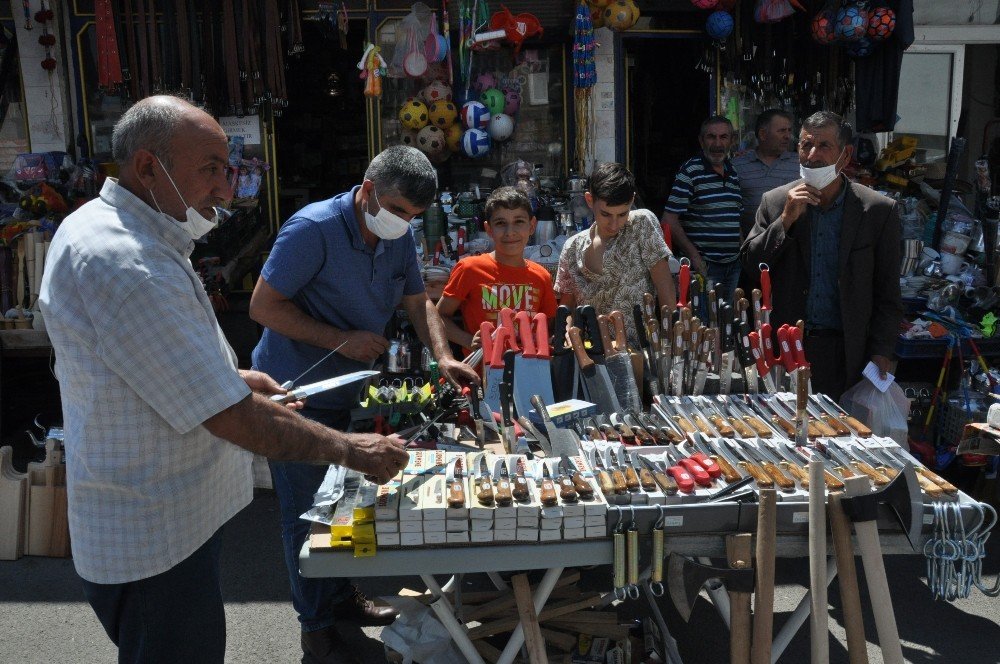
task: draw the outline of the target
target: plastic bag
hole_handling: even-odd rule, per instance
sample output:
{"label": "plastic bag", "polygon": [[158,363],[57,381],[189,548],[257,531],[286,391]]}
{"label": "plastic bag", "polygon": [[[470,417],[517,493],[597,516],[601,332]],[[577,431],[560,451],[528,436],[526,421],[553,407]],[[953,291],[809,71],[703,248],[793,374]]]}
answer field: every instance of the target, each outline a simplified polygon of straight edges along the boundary
{"label": "plastic bag", "polygon": [[776,23],[794,14],[794,9],[788,0],[758,0],[754,14],[755,21],[762,23]]}
{"label": "plastic bag", "polygon": [[463,664],[465,659],[456,648],[449,633],[428,607],[411,597],[391,597],[386,600],[399,611],[399,617],[381,632],[381,639],[385,645],[403,656],[403,664],[411,664],[416,661],[422,664]]}
{"label": "plastic bag", "polygon": [[849,414],[865,423],[871,428],[874,435],[890,437],[904,449],[908,449],[908,437],[907,418],[910,406],[902,388],[895,382],[891,383],[885,392],[880,392],[868,378],[864,378],[841,395],[840,403]]}
{"label": "plastic bag", "polygon": [[[422,2],[417,2],[412,5],[411,12],[397,24],[395,32],[395,42],[392,48],[392,55],[388,71],[390,77],[398,78],[423,76],[427,70],[428,64],[424,51],[424,44],[430,31],[431,11],[429,7]],[[383,48],[387,44],[380,44]]]}

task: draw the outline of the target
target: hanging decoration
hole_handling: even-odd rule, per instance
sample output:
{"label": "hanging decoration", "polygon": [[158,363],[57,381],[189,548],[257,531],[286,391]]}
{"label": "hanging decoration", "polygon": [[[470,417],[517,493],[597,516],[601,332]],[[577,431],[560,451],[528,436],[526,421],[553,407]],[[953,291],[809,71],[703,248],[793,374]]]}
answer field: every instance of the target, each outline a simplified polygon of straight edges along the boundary
{"label": "hanging decoration", "polygon": [[724,42],[734,30],[734,19],[730,13],[720,10],[712,13],[708,18],[706,22],[706,31],[711,38],[717,42],[720,42],[719,47],[721,48]]}
{"label": "hanging decoration", "polygon": [[372,43],[368,43],[357,66],[360,71],[359,77],[365,81],[364,95],[370,97],[381,98],[382,90],[382,78],[387,74],[387,64],[380,54],[380,48]]}
{"label": "hanging decoration", "polygon": [[575,138],[575,159],[578,172],[586,172],[585,163],[593,153],[594,145],[592,130],[595,126],[592,101],[592,91],[597,81],[595,52],[596,46],[590,12],[586,3],[581,1],[577,7],[575,22],[573,52],[574,75],[573,77],[576,133]]}
{"label": "hanging decoration", "polygon": [[44,47],[46,56],[41,63],[41,67],[51,74],[55,70],[57,63],[55,59],[52,55],[52,50],[56,42],[55,36],[49,30],[48,22],[54,18],[54,14],[52,10],[46,7],[45,0],[41,0],[40,5],[40,9],[35,15],[35,21],[41,26],[42,32],[38,39],[38,43]]}
{"label": "hanging decoration", "polygon": [[123,84],[123,77],[116,36],[116,17],[113,12],[111,0],[95,0],[95,13],[98,59],[98,73],[99,85],[101,89],[111,91],[117,90]]}
{"label": "hanging decoration", "polygon": [[870,12],[867,31],[867,37],[875,41],[882,41],[886,39],[893,33],[896,23],[896,16],[894,11],[887,7],[876,7]]}
{"label": "hanging decoration", "polygon": [[811,36],[818,43],[822,45],[829,45],[836,41],[837,37],[835,29],[836,21],[835,13],[830,8],[819,12],[814,16],[810,24]]}
{"label": "hanging decoration", "polygon": [[29,0],[22,0],[22,7],[25,20],[25,30],[32,30],[31,16],[31,12]]}
{"label": "hanging decoration", "polygon": [[792,15],[796,10],[805,11],[805,8],[796,0],[758,0],[754,13],[754,18],[756,22],[763,23],[774,23],[779,22]]}
{"label": "hanging decoration", "polygon": [[866,34],[868,27],[868,13],[864,7],[860,4],[852,3],[840,8],[836,14],[836,32],[838,39],[845,41],[854,41],[862,39]]}

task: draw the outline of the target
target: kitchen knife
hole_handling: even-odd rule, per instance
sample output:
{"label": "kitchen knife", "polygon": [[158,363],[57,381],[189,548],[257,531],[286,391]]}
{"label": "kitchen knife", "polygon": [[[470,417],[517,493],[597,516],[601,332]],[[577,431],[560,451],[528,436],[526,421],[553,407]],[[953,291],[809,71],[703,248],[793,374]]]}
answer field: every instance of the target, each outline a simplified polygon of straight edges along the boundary
{"label": "kitchen knife", "polygon": [[363,370],[335,377],[297,388],[283,394],[276,394],[271,396],[271,400],[278,403],[290,403],[304,399],[312,395],[317,394],[341,387],[379,374],[379,371]]}

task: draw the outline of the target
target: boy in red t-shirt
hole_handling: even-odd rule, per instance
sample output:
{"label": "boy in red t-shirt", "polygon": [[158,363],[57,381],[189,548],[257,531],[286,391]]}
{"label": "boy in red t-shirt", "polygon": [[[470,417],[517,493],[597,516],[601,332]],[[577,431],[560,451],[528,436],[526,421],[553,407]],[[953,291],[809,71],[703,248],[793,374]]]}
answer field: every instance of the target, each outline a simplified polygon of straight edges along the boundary
{"label": "boy in red t-shirt", "polygon": [[[523,257],[524,250],[536,224],[529,201],[523,193],[510,186],[498,188],[492,192],[485,204],[485,230],[494,242],[494,251],[488,254],[466,258],[456,264],[437,304],[438,309],[444,321],[448,340],[467,348],[473,348],[479,344],[478,334],[482,321],[496,322],[499,311],[503,308],[528,311],[532,316],[541,311],[551,319],[555,315],[556,302],[550,273],[540,265]],[[461,311],[464,328],[457,325],[452,319],[456,311]]]}

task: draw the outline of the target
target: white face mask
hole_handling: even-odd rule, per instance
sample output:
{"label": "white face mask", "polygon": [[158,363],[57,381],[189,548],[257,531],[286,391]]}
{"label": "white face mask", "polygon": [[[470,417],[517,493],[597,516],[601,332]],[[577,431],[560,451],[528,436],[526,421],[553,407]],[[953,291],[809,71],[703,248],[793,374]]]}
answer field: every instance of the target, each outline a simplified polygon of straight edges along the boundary
{"label": "white face mask", "polygon": [[[188,233],[193,240],[199,239],[215,228],[219,220],[219,215],[217,211],[212,219],[208,219],[203,216],[195,209],[187,204],[167,170],[157,155],[157,160],[160,164],[181,201],[186,206],[186,222],[181,225]],[[150,194],[153,198],[158,210],[165,217],[173,221],[176,221],[173,217],[164,213],[160,208],[151,190]]]}
{"label": "white face mask", "polygon": [[378,237],[385,240],[393,240],[402,237],[409,229],[409,223],[387,209],[382,207],[373,188],[372,191],[372,196],[379,207],[379,211],[376,215],[372,215],[367,209],[364,211],[366,224],[369,230]]}
{"label": "white face mask", "polygon": [[800,164],[800,176],[804,179],[806,184],[821,190],[833,182],[839,175],[836,166],[844,152],[846,145],[835,162],[827,166],[811,168]]}

